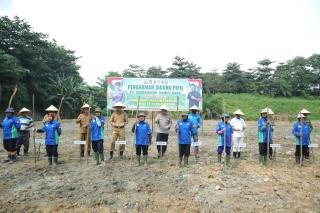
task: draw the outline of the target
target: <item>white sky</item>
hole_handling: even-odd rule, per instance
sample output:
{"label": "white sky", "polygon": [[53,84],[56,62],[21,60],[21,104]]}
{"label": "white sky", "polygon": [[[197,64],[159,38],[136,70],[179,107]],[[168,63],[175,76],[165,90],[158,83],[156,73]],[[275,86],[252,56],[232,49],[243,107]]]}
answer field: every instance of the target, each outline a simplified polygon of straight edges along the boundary
{"label": "white sky", "polygon": [[33,26],[34,30],[49,34],[53,38],[57,40],[59,44],[76,51],[76,55],[81,57],[78,62],[81,67],[80,74],[88,84],[94,84],[98,76],[102,77],[109,71],[122,71],[130,64],[137,64],[147,68],[153,65],[159,65],[165,68],[171,66],[174,56],[178,55],[202,67],[203,72],[216,68],[223,69],[228,62],[238,62],[245,68],[254,67],[257,61],[266,57],[279,62],[288,60],[295,56],[302,56],[307,57],[315,53],[320,53],[320,0],[192,0],[88,0],[0,0],[0,14],[12,16],[17,15]]}

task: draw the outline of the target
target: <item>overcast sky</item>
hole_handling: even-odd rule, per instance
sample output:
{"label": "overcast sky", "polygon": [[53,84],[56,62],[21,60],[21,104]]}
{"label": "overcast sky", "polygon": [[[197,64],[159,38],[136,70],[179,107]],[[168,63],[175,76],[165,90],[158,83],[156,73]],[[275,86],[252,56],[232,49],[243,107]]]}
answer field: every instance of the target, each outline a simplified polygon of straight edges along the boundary
{"label": "overcast sky", "polygon": [[320,53],[320,0],[192,0],[93,0],[89,1],[79,0],[0,0],[0,14],[12,17],[16,15],[24,19],[33,26],[34,30],[49,34],[51,38],[56,39],[59,44],[76,51],[76,55],[81,57],[78,62],[81,67],[80,74],[88,84],[94,84],[98,76],[102,77],[109,71],[121,71],[131,64],[137,64],[147,68],[153,65],[159,65],[166,69],[172,64],[174,56],[178,55],[202,67],[203,72],[216,68],[222,70],[228,62],[237,62],[243,65],[243,69],[255,66],[257,61],[267,57],[275,61],[281,62],[296,56],[308,57],[314,53]]}

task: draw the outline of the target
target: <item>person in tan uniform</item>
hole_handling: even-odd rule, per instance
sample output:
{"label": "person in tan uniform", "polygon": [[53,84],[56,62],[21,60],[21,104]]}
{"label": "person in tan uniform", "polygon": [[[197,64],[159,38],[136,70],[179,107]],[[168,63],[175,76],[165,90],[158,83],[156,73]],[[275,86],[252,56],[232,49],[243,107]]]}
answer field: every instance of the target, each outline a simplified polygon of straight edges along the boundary
{"label": "person in tan uniform", "polygon": [[[87,145],[87,152],[88,156],[90,156],[91,146],[91,141],[90,132],[90,128],[88,128],[89,125],[91,120],[90,107],[88,104],[84,104],[80,109],[81,112],[76,121],[80,126],[80,140],[85,141],[86,141]],[[83,145],[82,143],[80,146],[80,156],[83,157],[84,157],[85,147],[84,143]]]}
{"label": "person in tan uniform", "polygon": [[[115,141],[119,140],[124,141],[125,139],[125,125],[128,124],[128,119],[127,115],[124,111],[125,106],[120,102],[117,102],[113,107],[115,110],[112,114],[110,118],[110,123],[112,127],[111,149],[110,152],[110,161],[113,157],[113,154],[115,150]],[[121,143],[120,148],[120,159],[123,160],[123,153],[125,149],[125,145]]]}

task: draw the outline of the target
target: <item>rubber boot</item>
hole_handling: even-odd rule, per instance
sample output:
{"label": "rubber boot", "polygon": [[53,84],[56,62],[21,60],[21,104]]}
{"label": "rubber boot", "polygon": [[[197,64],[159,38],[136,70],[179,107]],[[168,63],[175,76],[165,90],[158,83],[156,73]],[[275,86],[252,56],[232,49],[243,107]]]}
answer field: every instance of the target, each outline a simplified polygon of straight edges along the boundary
{"label": "rubber boot", "polygon": [[110,151],[110,155],[109,160],[112,160],[113,158],[113,151]]}
{"label": "rubber boot", "polygon": [[140,166],[141,165],[140,160],[140,155],[137,155],[136,158],[137,162],[137,166]]}
{"label": "rubber boot", "polygon": [[179,157],[179,167],[182,167],[182,157]]}
{"label": "rubber boot", "polygon": [[299,156],[295,156],[295,161],[298,165],[300,162],[300,157]]}
{"label": "rubber boot", "polygon": [[120,153],[120,160],[123,160],[124,159],[123,155],[123,151],[120,151],[119,155]]}
{"label": "rubber boot", "polygon": [[91,156],[90,150],[87,151],[88,156]]}
{"label": "rubber boot", "polygon": [[262,165],[263,163],[263,156],[261,155],[259,155],[259,164]]}
{"label": "rubber boot", "polygon": [[96,165],[99,165],[100,164],[99,159],[99,153],[97,152],[95,152],[95,155]]}
{"label": "rubber boot", "polygon": [[143,156],[144,162],[144,166],[147,166],[147,162],[148,156],[146,155]]}
{"label": "rubber boot", "polygon": [[48,166],[51,166],[52,164],[52,157],[48,157]]}
{"label": "rubber boot", "polygon": [[263,156],[263,161],[262,162],[264,166],[267,164],[267,156]]}
{"label": "rubber boot", "polygon": [[233,152],[233,157],[236,158],[237,158],[237,152]]}
{"label": "rubber boot", "polygon": [[240,153],[242,152],[237,152],[237,156],[240,160]]}
{"label": "rubber boot", "polygon": [[184,156],[184,165],[187,166],[188,164],[188,156]]}
{"label": "rubber boot", "polygon": [[229,166],[230,166],[230,155],[226,155],[226,165]]}
{"label": "rubber boot", "polygon": [[10,162],[11,158],[11,156],[12,155],[8,154],[8,158],[2,162],[6,163]]}
{"label": "rubber boot", "polygon": [[221,158],[222,158],[221,154],[218,154],[218,163],[221,163]]}
{"label": "rubber boot", "polygon": [[52,158],[55,166],[59,165],[58,164],[58,157],[54,157]]}
{"label": "rubber boot", "polygon": [[17,149],[17,155],[20,156],[20,149]]}
{"label": "rubber boot", "polygon": [[80,145],[80,157],[84,157],[84,148],[85,150],[84,146],[85,145]]}
{"label": "rubber boot", "polygon": [[104,153],[99,153],[99,154],[101,161],[104,161]]}

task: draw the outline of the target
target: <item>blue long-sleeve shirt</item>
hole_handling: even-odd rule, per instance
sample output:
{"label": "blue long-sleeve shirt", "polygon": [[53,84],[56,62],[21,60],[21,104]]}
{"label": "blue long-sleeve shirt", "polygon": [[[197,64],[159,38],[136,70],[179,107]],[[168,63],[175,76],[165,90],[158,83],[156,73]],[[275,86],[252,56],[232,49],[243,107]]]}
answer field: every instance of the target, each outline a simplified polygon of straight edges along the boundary
{"label": "blue long-sleeve shirt", "polygon": [[152,131],[149,124],[147,122],[143,121],[139,121],[136,125],[136,145],[149,145],[150,139],[152,132]]}
{"label": "blue long-sleeve shirt", "polygon": [[46,122],[41,130],[45,132],[46,133],[45,144],[48,145],[58,145],[59,143],[59,139],[62,131],[61,129],[60,122],[59,122],[55,120],[51,120],[53,121]]}
{"label": "blue long-sleeve shirt", "polygon": [[231,124],[229,122],[223,123],[225,122],[221,121],[217,124],[216,131],[217,135],[218,133],[218,146],[224,146],[224,139],[226,143],[226,147],[231,147],[232,143],[232,138],[233,130]]}
{"label": "blue long-sleeve shirt", "polygon": [[260,118],[258,121],[258,142],[261,143],[267,143],[269,141],[270,144],[272,142],[272,138],[273,126],[272,124],[267,124],[267,118],[261,117]]}
{"label": "blue long-sleeve shirt", "polygon": [[202,123],[202,119],[200,114],[198,113],[192,113],[192,112],[188,115],[188,119],[192,122],[194,126],[192,134],[198,134],[198,129],[201,127]]}
{"label": "blue long-sleeve shirt", "polygon": [[91,133],[91,139],[93,142],[101,140],[105,139],[104,138],[104,130],[105,120],[104,116],[100,115],[102,116],[97,117],[93,117],[90,123]]}
{"label": "blue long-sleeve shirt", "polygon": [[179,130],[178,128],[179,140],[179,144],[191,144],[191,135],[194,130],[194,124],[188,119],[184,120],[179,120],[177,123]]}
{"label": "blue long-sleeve shirt", "polygon": [[295,138],[296,145],[300,145],[301,132],[302,134],[302,145],[309,145],[310,143],[310,139],[311,127],[306,123],[305,122],[301,124],[301,122],[300,121],[296,121],[293,126],[292,133],[295,137]]}
{"label": "blue long-sleeve shirt", "polygon": [[21,127],[19,118],[14,115],[11,116],[7,117],[6,116],[2,123],[3,133],[3,139],[6,140],[13,139],[17,139],[19,136],[19,131],[20,127]]}

